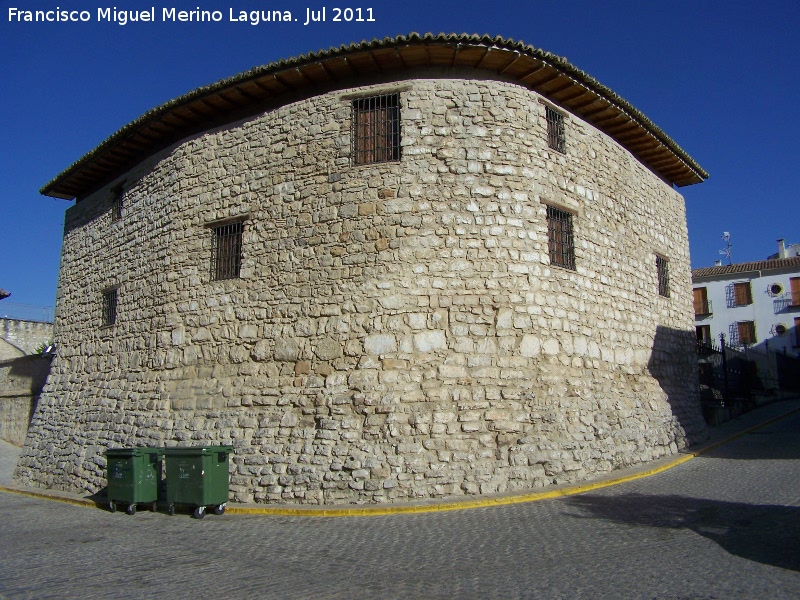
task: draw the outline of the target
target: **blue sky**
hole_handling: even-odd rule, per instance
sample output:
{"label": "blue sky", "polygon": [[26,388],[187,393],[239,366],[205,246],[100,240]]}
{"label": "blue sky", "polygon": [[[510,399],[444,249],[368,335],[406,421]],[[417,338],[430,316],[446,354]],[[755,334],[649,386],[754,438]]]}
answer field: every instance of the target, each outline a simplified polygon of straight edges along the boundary
{"label": "blue sky", "polygon": [[[149,0],[0,0],[0,142],[0,287],[13,293],[6,302],[52,306],[55,301],[64,212],[73,203],[39,196],[40,187],[140,114],[198,87],[278,59],[368,39],[417,32],[487,33],[522,41],[564,57],[632,103],[686,150],[710,175],[708,182],[680,189],[686,200],[693,267],[710,266],[720,257],[722,231],[731,232],[733,262],[760,260],[776,251],[778,238],[800,243],[800,206],[797,181],[800,127],[795,105],[800,98],[800,1],[770,0],[757,2],[685,0],[662,2],[617,0],[501,2],[434,0],[322,2],[315,0]],[[162,8],[221,10],[224,16],[220,23],[114,23],[96,21],[98,7],[134,10],[154,6],[159,16]],[[10,23],[8,9],[45,10],[55,8],[90,11],[91,22]],[[229,21],[229,10],[290,10],[300,21],[254,25]],[[371,8],[375,22],[332,23],[330,19],[334,7]],[[304,26],[306,8],[316,10],[326,5],[328,22]]]}

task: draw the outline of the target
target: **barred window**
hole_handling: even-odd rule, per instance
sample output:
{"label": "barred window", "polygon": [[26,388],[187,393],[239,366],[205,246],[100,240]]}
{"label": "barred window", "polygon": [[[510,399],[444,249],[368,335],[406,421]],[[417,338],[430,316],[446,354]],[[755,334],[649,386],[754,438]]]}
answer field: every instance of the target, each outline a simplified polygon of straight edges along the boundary
{"label": "barred window", "polygon": [[553,109],[548,106],[545,106],[547,126],[548,146],[552,149],[564,154],[566,153],[564,118],[562,114]]}
{"label": "barred window", "polygon": [[212,228],[211,280],[221,280],[238,278],[240,274],[242,247],[243,221],[220,225]]}
{"label": "barred window", "polygon": [[400,127],[399,94],[390,94],[358,99],[354,100],[352,104],[351,136],[352,144],[352,159],[354,164],[365,164],[400,160]]}
{"label": "barred window", "polygon": [[752,304],[752,296],[750,282],[737,282],[726,287],[726,293],[727,307],[730,308],[741,306],[746,306]]}
{"label": "barred window", "polygon": [[548,239],[550,264],[573,270],[575,270],[575,262],[573,234],[572,214],[551,206],[547,206]]}
{"label": "barred window", "polygon": [[122,215],[123,197],[124,193],[122,185],[120,185],[111,190],[112,197],[111,198],[111,218],[113,222],[120,219]]}
{"label": "barred window", "polygon": [[664,297],[670,297],[669,280],[669,261],[663,257],[656,255],[656,266],[658,277],[658,294]]}
{"label": "barred window", "polygon": [[117,307],[118,291],[116,288],[103,292],[102,300],[102,325],[105,327],[111,326],[115,324],[117,315]]}

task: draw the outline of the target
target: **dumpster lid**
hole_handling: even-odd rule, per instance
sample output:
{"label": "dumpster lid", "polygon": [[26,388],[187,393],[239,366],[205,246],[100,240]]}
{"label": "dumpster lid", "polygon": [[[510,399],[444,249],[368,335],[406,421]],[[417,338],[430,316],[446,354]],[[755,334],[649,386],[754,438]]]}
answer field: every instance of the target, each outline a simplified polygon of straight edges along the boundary
{"label": "dumpster lid", "polygon": [[105,457],[130,457],[154,454],[163,454],[163,448],[145,447],[129,447],[127,448],[110,448],[105,450]]}
{"label": "dumpster lid", "polygon": [[211,446],[173,447],[166,447],[162,449],[164,454],[172,456],[176,456],[183,455],[187,456],[204,455],[208,455],[222,452],[229,453],[233,453],[233,447],[229,445],[215,445]]}

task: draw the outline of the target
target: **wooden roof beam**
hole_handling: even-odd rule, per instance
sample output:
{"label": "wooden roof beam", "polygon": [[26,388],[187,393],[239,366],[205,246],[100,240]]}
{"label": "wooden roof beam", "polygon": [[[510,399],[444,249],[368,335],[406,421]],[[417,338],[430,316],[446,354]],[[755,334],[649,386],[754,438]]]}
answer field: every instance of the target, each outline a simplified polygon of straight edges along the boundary
{"label": "wooden roof beam", "polygon": [[280,84],[285,89],[291,91],[295,91],[296,87],[287,82],[285,76],[283,78],[282,75],[284,73],[275,73],[273,76],[274,80]]}
{"label": "wooden roof beam", "polygon": [[220,92],[215,96],[221,99],[230,104],[237,109],[242,107],[243,105],[235,100],[228,96],[235,90],[229,89]]}
{"label": "wooden roof beam", "polygon": [[601,100],[601,104],[598,107],[588,111],[580,113],[580,116],[585,119],[588,119],[604,112],[612,111],[613,107],[606,102]]}
{"label": "wooden roof beam", "polygon": [[557,97],[559,94],[572,88],[576,85],[574,81],[568,79],[564,84],[553,90],[548,90],[549,95],[554,97],[557,102],[561,103],[561,99]]}
{"label": "wooden roof beam", "polygon": [[613,126],[609,126],[606,130],[607,133],[615,137],[627,131],[638,131],[639,127],[630,119],[626,117],[625,121]]}
{"label": "wooden roof beam", "polygon": [[514,52],[511,56],[507,62],[498,70],[498,74],[505,75],[506,71],[511,68],[514,64],[518,62],[522,57],[518,52]]}
{"label": "wooden roof beam", "polygon": [[[575,86],[575,91],[571,94],[566,96],[559,99],[559,102],[563,105],[570,108],[570,110],[575,110],[575,107],[572,103],[573,101],[586,95],[590,95],[591,93],[580,85],[576,83]],[[583,104],[578,102],[577,106],[581,106]],[[591,101],[595,101],[593,97]]]}
{"label": "wooden roof beam", "polygon": [[251,103],[260,102],[261,98],[245,90],[240,86],[236,86],[234,89],[235,91],[246,99]]}

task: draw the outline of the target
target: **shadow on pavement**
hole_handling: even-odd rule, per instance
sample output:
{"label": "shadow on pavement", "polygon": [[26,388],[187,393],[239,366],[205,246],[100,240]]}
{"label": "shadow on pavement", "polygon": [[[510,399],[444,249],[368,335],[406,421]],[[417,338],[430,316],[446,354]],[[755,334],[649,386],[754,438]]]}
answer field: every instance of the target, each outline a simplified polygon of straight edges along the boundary
{"label": "shadow on pavement", "polygon": [[749,560],[786,569],[800,571],[800,553],[797,548],[800,537],[800,508],[796,507],[773,505],[757,505],[692,498],[675,495],[662,496],[627,494],[616,496],[584,495],[571,497],[565,500],[570,505],[588,513],[584,515],[572,514],[575,518],[600,518],[629,525],[690,530],[715,542],[728,552]]}
{"label": "shadow on pavement", "polygon": [[741,460],[791,460],[800,458],[800,412],[783,419],[764,428],[750,432],[736,443],[723,445],[708,452],[703,453],[703,458],[717,458]]}

